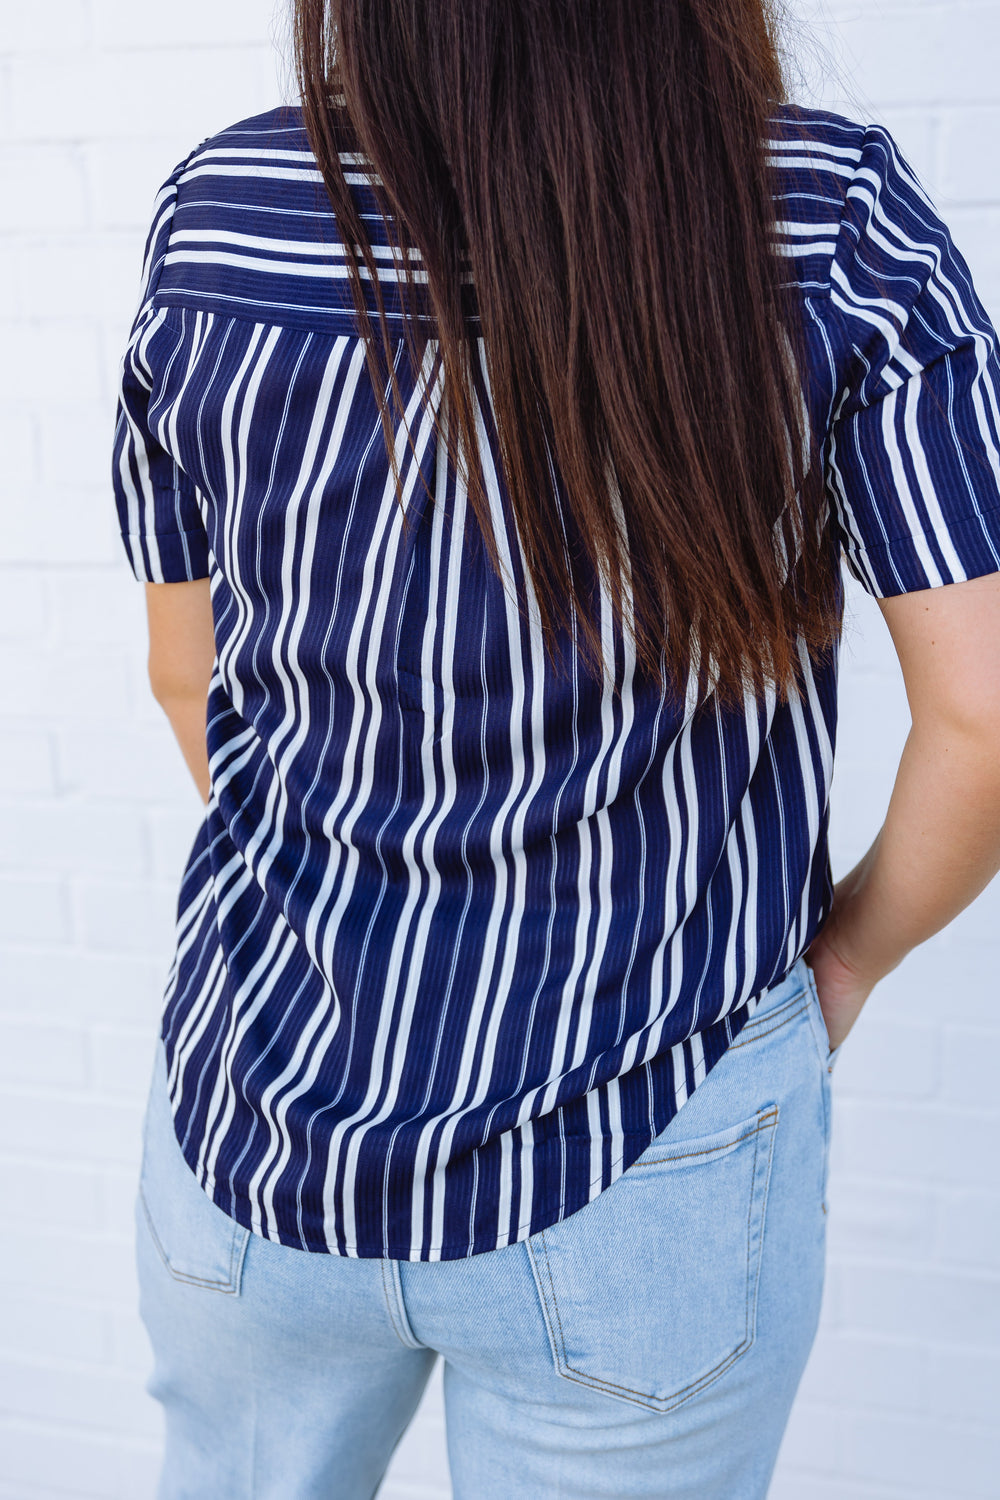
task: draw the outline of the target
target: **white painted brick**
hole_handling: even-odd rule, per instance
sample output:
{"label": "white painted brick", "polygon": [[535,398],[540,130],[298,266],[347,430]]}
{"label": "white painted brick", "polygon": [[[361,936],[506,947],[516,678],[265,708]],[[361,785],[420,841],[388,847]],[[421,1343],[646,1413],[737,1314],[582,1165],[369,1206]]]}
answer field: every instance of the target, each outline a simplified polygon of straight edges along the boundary
{"label": "white painted brick", "polygon": [[0,1500],[89,1500],[91,1498],[75,1487],[67,1488],[61,1486],[57,1491],[47,1487],[42,1488],[35,1485],[27,1487],[20,1483],[15,1486],[6,1484],[0,1478]]}
{"label": "white painted brick", "polygon": [[8,867],[14,862],[31,871],[62,869],[72,872],[85,865],[96,871],[139,876],[147,869],[141,822],[127,805],[62,799],[44,801],[26,799],[17,803],[0,802],[0,867]]}
{"label": "white painted brick", "polygon": [[64,1225],[59,1232],[26,1231],[19,1226],[7,1226],[0,1242],[0,1272],[6,1289],[29,1288],[31,1293],[72,1299],[90,1304],[134,1308],[138,1294],[132,1238],[84,1235]]}
{"label": "white painted brick", "polygon": [[870,1415],[860,1411],[844,1417],[844,1435],[841,1459],[845,1471],[891,1483],[924,1484],[943,1496],[959,1495],[995,1500],[996,1431],[961,1426],[946,1431],[935,1441],[929,1434],[926,1424],[918,1420]]}
{"label": "white painted brick", "polygon": [[88,149],[88,160],[93,188],[93,209],[97,228],[129,229],[133,255],[132,275],[137,287],[143,243],[151,220],[154,201],[159,188],[180,161],[186,158],[196,142],[187,138],[178,146],[168,137],[145,137],[138,139],[123,137],[98,141]]}
{"label": "white painted brick", "polygon": [[70,936],[69,893],[65,882],[52,879],[39,879],[20,877],[16,879],[0,876],[0,941],[14,944],[38,942],[47,943],[66,943]]}
{"label": "white painted brick", "polygon": [[74,318],[52,320],[43,318],[6,320],[0,325],[0,345],[4,350],[4,357],[0,364],[0,401],[35,399],[43,404],[55,387],[60,393],[76,389],[89,393],[94,390],[99,378],[99,344],[95,325],[79,314]]}
{"label": "white painted brick", "polygon": [[898,1411],[923,1410],[938,1389],[928,1350],[918,1343],[891,1342],[862,1334],[836,1332],[818,1340],[803,1376],[800,1390],[801,1396],[816,1405],[821,1403],[839,1407],[881,1408]]}
{"label": "white painted brick", "polygon": [[46,0],[45,5],[11,4],[4,6],[0,23],[0,51],[14,53],[35,50],[50,53],[53,48],[76,49],[88,45],[92,38],[91,10],[88,0]]}
{"label": "white painted brick", "polygon": [[147,1028],[140,1030],[107,1030],[102,1028],[93,1030],[91,1041],[93,1053],[94,1085],[103,1094],[121,1094],[145,1100],[152,1071],[155,1039]]}
{"label": "white painted brick", "polygon": [[52,578],[49,593],[49,606],[53,629],[59,641],[104,647],[112,646],[131,655],[137,654],[144,663],[147,649],[147,632],[144,592],[124,565],[122,556],[113,565],[86,569],[62,568]]}
{"label": "white painted brick", "polygon": [[1000,1394],[1000,1350],[994,1348],[986,1352],[967,1349],[937,1348],[932,1355],[933,1385],[927,1407],[927,1416],[932,1421],[957,1421],[995,1428]]}
{"label": "white painted brick", "polygon": [[[990,945],[996,954],[997,935],[1000,931],[1000,879],[995,879],[982,894],[954,920],[950,927],[949,938],[952,944],[958,946],[970,941]],[[995,998],[997,993],[996,970],[994,966],[992,977],[992,992]]]}
{"label": "white painted brick", "polygon": [[61,734],[58,741],[59,768],[67,784],[87,796],[128,800],[166,800],[197,799],[197,793],[165,716],[159,711],[158,721],[148,728],[117,727],[112,731],[74,731]]}
{"label": "white painted brick", "polygon": [[936,1258],[945,1263],[974,1267],[1000,1275],[1000,1194],[968,1191],[942,1193],[936,1202],[937,1216],[935,1243]]}
{"label": "white painted brick", "polygon": [[59,1166],[47,1161],[0,1158],[0,1200],[4,1203],[6,1217],[22,1224],[34,1223],[56,1228],[70,1222],[76,1229],[95,1230],[102,1227],[99,1176],[91,1166],[71,1168]]}
{"label": "white painted brick", "polygon": [[128,675],[122,662],[109,653],[71,653],[66,650],[57,655],[38,647],[33,648],[0,646],[0,678],[9,697],[6,711],[25,715],[61,717],[71,715],[82,719],[105,720],[111,715],[128,716],[131,701],[128,689]]}
{"label": "white painted brick", "polygon": [[967,261],[979,296],[995,324],[1000,322],[1000,250],[997,239],[1000,228],[1000,207],[948,208],[946,219],[957,247]]}
{"label": "white painted brick", "polygon": [[204,819],[204,811],[199,800],[196,808],[185,787],[184,807],[151,810],[145,818],[150,840],[152,863],[151,871],[154,878],[168,880],[178,885],[196,836]]}
{"label": "white painted brick", "polygon": [[18,1083],[22,1086],[35,1082],[51,1087],[81,1087],[87,1082],[89,1071],[89,1050],[86,1032],[81,1027],[71,1027],[55,1023],[2,1018],[0,1022],[0,1081]]}
{"label": "white painted brick", "polygon": [[768,1493],[768,1500],[942,1500],[937,1491],[909,1486],[892,1486],[872,1485],[839,1475],[829,1478],[792,1469],[786,1472],[779,1467]]}
{"label": "white painted brick", "polygon": [[839,1414],[806,1399],[800,1399],[794,1406],[784,1437],[781,1450],[783,1461],[791,1466],[826,1472],[836,1468],[839,1445]]}
{"label": "white painted brick", "polygon": [[919,1099],[932,1097],[939,1091],[942,1072],[942,1039],[940,1027],[902,1022],[894,1018],[864,1012],[855,1030],[851,1034],[851,1042],[837,1063],[838,1089],[840,1097],[849,1094]]}
{"label": "white painted brick", "polygon": [[57,1359],[92,1363],[110,1362],[113,1352],[113,1314],[107,1310],[64,1299],[29,1296],[22,1293],[5,1299],[4,1315],[0,1322],[0,1349],[4,1354],[28,1356],[37,1359]]}
{"label": "white painted brick", "polygon": [[109,881],[91,878],[75,887],[74,900],[81,934],[87,946],[99,950],[142,954],[159,953],[166,956],[172,947],[177,893],[174,887],[150,882]]}
{"label": "white painted brick", "polygon": [[66,950],[61,952],[48,945],[36,947],[12,948],[0,957],[0,1010],[85,1021],[99,1021],[114,1025],[158,1025],[168,963],[149,954],[113,954]]}
{"label": "white painted brick", "polygon": [[88,217],[89,197],[83,156],[77,147],[32,144],[0,147],[0,233],[23,234],[41,230],[62,233],[85,226]]}
{"label": "white painted brick", "polygon": [[[956,940],[954,924],[909,956],[899,968],[882,981],[872,997],[870,1014],[957,1025],[995,1024],[997,1017],[996,990],[996,941],[968,935]],[[979,1100],[985,1104],[992,1094],[991,1090]]]}
{"label": "white painted brick", "polygon": [[191,151],[200,141],[232,123],[275,106],[279,102],[273,64],[266,46],[235,50],[223,59],[217,50],[105,51],[94,54],[85,69],[74,59],[25,54],[14,59],[10,71],[10,102],[16,138],[24,141],[57,142],[120,137],[127,134],[163,136],[163,122],[172,118],[188,122],[181,146],[174,159]]}
{"label": "white painted brick", "polygon": [[[139,1177],[133,1169],[105,1165],[98,1175],[98,1195],[102,1230],[110,1234],[128,1237],[134,1233],[134,1218]],[[152,1069],[151,1063],[145,1070],[143,1094],[148,1092]],[[142,1103],[144,1109],[145,1101],[143,1096]]]}
{"label": "white painted brick", "polygon": [[943,161],[942,184],[946,201],[970,204],[996,203],[1000,195],[997,178],[996,166],[1000,151],[1000,105],[991,104],[965,108],[953,108],[948,112],[943,133]]}
{"label": "white painted brick", "polygon": [[11,139],[14,134],[14,122],[11,95],[12,76],[14,68],[14,57],[0,55],[0,140],[6,141]]}
{"label": "white painted brick", "polygon": [[876,1171],[887,1178],[989,1189],[1000,1185],[1000,1160],[996,1151],[996,1121],[991,1116],[933,1106],[905,1105],[885,1106],[862,1100],[838,1099],[835,1109],[835,1145],[839,1171],[868,1177]]}
{"label": "white painted brick", "polygon": [[225,47],[228,53],[242,43],[260,44],[268,40],[275,7],[274,0],[214,0],[210,8],[196,0],[172,0],[169,29],[155,10],[126,0],[94,0],[98,44],[109,49],[188,46],[192,48]]}
{"label": "white painted brick", "polygon": [[838,736],[838,772],[858,773],[874,766],[881,779],[895,770],[909,727],[909,715],[904,685],[898,667],[893,667],[890,674],[888,667],[879,672],[869,671],[845,672],[841,683],[840,706],[844,716],[842,731]]}
{"label": "white painted brick", "polygon": [[[21,282],[21,258],[19,250],[11,241],[0,241],[0,320],[13,320],[20,319],[27,315],[28,310]],[[14,492],[12,485],[9,491],[6,484],[0,487],[0,495]]]}
{"label": "white painted brick", "polygon": [[979,1275],[960,1271],[912,1270],[907,1267],[869,1264],[858,1261],[845,1270],[843,1290],[843,1313],[846,1326],[855,1331],[910,1339],[917,1335],[933,1344],[963,1346],[991,1354],[1000,1346],[1000,1277]]}
{"label": "white painted brick", "polygon": [[[935,1199],[932,1192],[924,1186],[906,1187],[880,1178],[860,1179],[840,1175],[829,1191],[829,1246],[834,1253],[914,1257],[928,1253],[933,1237]],[[876,1172],[881,1164],[875,1159],[871,1169]]]}
{"label": "white painted brick", "polygon": [[70,1368],[51,1362],[41,1363],[22,1359],[0,1358],[0,1405],[13,1417],[28,1418],[41,1416],[95,1433],[118,1426],[135,1436],[158,1437],[159,1423],[153,1402],[142,1389],[141,1383],[130,1376],[92,1366]]}
{"label": "white painted brick", "polygon": [[8,566],[0,568],[0,640],[20,641],[39,640],[48,633],[49,617],[47,580],[36,572]]}
{"label": "white painted brick", "polygon": [[137,1165],[140,1157],[142,1112],[141,1100],[104,1097],[74,1091],[36,1088],[31,1091],[8,1086],[0,1098],[0,1140],[6,1150],[15,1150],[25,1158],[37,1157],[61,1162],[65,1165],[92,1166],[96,1161]]}
{"label": "white painted brick", "polygon": [[48,568],[63,563],[78,565],[82,563],[104,564],[121,562],[122,551],[109,485],[101,489],[80,487],[36,489],[17,494],[17,507],[8,504],[4,528],[0,533],[0,562],[31,563]]}
{"label": "white painted brick", "polygon": [[835,1258],[831,1257],[828,1260],[821,1304],[819,1324],[820,1333],[834,1331],[839,1327],[840,1269]]}
{"label": "white painted brick", "polygon": [[20,501],[24,490],[34,485],[38,478],[40,462],[37,418],[31,407],[12,404],[0,410],[0,442],[4,456],[0,493],[5,497],[4,512]]}
{"label": "white painted brick", "polygon": [[[162,708],[152,695],[148,673],[146,641],[144,637],[133,640],[129,655],[129,669],[133,702],[132,720],[137,727],[151,730],[162,735],[171,733]],[[123,568],[123,576],[133,589],[139,588],[131,574]]]}
{"label": "white painted brick", "polygon": [[[992,1100],[995,1106],[1000,1110],[1000,1091],[997,1087],[996,1028],[948,1025],[945,1029],[943,1039],[943,1097],[963,1106],[973,1100],[985,1104]],[[991,975],[994,985],[994,1004],[1000,1004],[995,978]]]}
{"label": "white painted brick", "polygon": [[115,420],[103,402],[95,401],[69,403],[62,399],[46,403],[40,419],[40,441],[42,457],[41,478],[44,485],[70,489],[82,485],[105,486],[106,503],[110,505],[110,448]]}
{"label": "white painted brick", "polygon": [[145,1382],[153,1366],[153,1356],[148,1336],[136,1309],[117,1309],[109,1313],[112,1336],[112,1360],[116,1368],[130,1371]]}
{"label": "white painted brick", "polygon": [[[57,1424],[38,1421],[30,1424],[11,1424],[3,1436],[3,1471],[11,1484],[51,1486],[61,1489],[68,1477],[81,1497],[98,1497],[102,1500],[153,1500],[158,1470],[156,1449],[153,1443],[140,1444],[127,1435],[99,1436],[62,1428]],[[27,1500],[33,1500],[33,1492],[18,1491]]]}
{"label": "white painted brick", "polygon": [[918,25],[914,24],[912,3],[896,8],[863,6],[844,14],[839,29],[844,40],[850,90],[860,100],[871,101],[876,108],[990,101],[996,98],[995,50],[998,38],[998,15],[992,0],[983,3],[927,5]]}
{"label": "white painted brick", "polygon": [[0,720],[0,791],[6,796],[16,791],[27,796],[47,796],[55,791],[55,762],[53,737],[44,731],[28,729]]}
{"label": "white painted brick", "polygon": [[[16,242],[16,273],[22,318],[77,320],[83,314],[94,320],[98,331],[100,379],[92,393],[108,399],[117,391],[119,362],[135,315],[139,295],[144,233],[136,234],[90,231],[83,233],[26,237]],[[67,391],[62,385],[52,392],[54,411],[65,410]],[[110,436],[107,426],[112,414],[109,408],[102,419],[106,451]],[[108,333],[112,336],[113,356],[110,361],[103,341]]]}

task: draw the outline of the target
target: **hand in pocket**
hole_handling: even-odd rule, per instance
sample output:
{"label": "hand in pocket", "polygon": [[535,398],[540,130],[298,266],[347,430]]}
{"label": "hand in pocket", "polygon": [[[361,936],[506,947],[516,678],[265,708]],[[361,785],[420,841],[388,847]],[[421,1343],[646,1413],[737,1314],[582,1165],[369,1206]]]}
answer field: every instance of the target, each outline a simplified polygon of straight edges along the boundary
{"label": "hand in pocket", "polygon": [[851,1030],[867,999],[873,986],[860,979],[848,966],[835,950],[829,939],[830,927],[829,922],[806,952],[805,959],[812,972],[816,992],[828,1036],[831,1051],[838,1049]]}

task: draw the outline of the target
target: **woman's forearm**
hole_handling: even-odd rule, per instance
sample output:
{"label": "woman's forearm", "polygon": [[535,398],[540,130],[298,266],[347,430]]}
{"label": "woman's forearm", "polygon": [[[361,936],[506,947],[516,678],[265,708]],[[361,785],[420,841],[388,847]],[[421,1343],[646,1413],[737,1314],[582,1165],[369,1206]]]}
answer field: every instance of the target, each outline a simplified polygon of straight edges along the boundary
{"label": "woman's forearm", "polygon": [[939,722],[913,728],[905,745],[883,829],[864,858],[838,886],[834,909],[824,937],[845,964],[872,984],[892,970],[911,950],[945,926],[979,894],[1000,868],[1000,731],[985,724],[982,729],[957,728]]}
{"label": "woman's forearm", "polygon": [[206,698],[200,695],[174,695],[162,694],[158,700],[168,719],[203,801],[207,803],[210,792],[210,783],[206,736]]}
{"label": "woman's forearm", "polygon": [[146,596],[149,631],[149,678],[154,695],[166,714],[203,800],[208,802],[210,785],[206,738],[207,702],[215,658],[214,627],[209,579],[205,578],[186,582],[146,584]]}

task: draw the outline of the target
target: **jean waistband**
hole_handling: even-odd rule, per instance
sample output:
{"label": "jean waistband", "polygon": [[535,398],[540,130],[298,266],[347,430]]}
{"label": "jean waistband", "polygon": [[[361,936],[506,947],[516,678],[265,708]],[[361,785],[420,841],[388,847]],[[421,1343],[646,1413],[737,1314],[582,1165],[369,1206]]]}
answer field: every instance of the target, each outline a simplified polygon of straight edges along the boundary
{"label": "jean waistband", "polygon": [[760,994],[755,1001],[750,1002],[751,1014],[746,1026],[751,1027],[799,998],[806,999],[810,996],[809,970],[804,957],[800,957],[785,976]]}

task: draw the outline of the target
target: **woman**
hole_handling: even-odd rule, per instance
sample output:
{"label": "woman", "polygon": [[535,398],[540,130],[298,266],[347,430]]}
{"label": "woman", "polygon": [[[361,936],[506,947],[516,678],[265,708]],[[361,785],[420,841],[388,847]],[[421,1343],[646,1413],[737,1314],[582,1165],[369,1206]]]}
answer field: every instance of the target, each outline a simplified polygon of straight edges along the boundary
{"label": "woman", "polygon": [[[763,1498],[816,1322],[821,1294],[831,1061],[877,981],[971,901],[1000,866],[1000,376],[994,333],[946,231],[885,131],[784,104],[767,10],[760,0],[471,4],[466,0],[298,0],[297,49],[304,110],[280,110],[222,131],[178,167],[158,198],[139,313],[123,368],[114,478],[127,550],[148,591],[152,681],[208,806],[181,887],[177,943],[147,1121],[139,1225],[143,1305],[168,1425],[162,1496],[370,1498],[441,1353],[455,1496]],[[883,830],[861,864],[832,891],[825,842],[835,723],[840,555],[880,602],[901,661],[914,719]]]}

